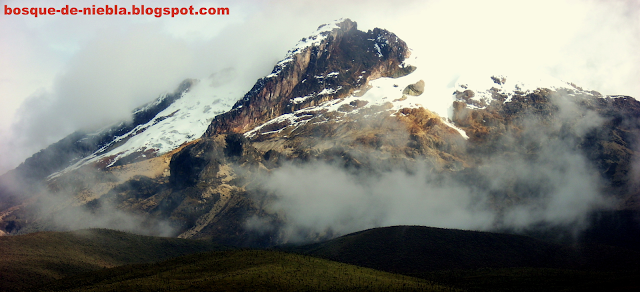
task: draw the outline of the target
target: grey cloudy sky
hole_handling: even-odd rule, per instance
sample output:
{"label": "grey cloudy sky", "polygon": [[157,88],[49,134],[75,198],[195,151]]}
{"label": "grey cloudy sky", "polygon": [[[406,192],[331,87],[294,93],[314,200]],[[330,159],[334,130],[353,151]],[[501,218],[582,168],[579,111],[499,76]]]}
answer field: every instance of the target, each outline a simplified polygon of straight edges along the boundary
{"label": "grey cloudy sky", "polygon": [[[432,69],[435,86],[467,71],[479,71],[495,74],[514,69],[541,72],[608,94],[623,94],[640,97],[640,53],[640,1],[555,0],[521,1],[262,1],[200,1],[97,1],[89,3],[97,5],[144,5],[152,7],[230,7],[230,16],[185,16],[156,18],[152,16],[57,16],[0,15],[0,174],[14,167],[28,156],[78,129],[89,129],[128,118],[131,109],[173,89],[185,78],[204,78],[226,68],[235,68],[248,91],[256,79],[269,73],[272,67],[296,41],[314,31],[318,25],[340,18],[350,18],[358,23],[360,29],[387,28],[420,52]],[[0,7],[86,7],[87,1],[63,0],[46,1],[26,0],[18,1],[0,0]]]}

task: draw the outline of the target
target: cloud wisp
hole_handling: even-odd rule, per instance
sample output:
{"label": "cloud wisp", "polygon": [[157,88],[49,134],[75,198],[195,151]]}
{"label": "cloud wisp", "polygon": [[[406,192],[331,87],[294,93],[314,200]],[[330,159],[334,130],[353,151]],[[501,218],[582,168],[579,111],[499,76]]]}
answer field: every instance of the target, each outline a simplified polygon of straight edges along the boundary
{"label": "cloud wisp", "polygon": [[96,194],[105,189],[105,185],[113,184],[113,177],[100,171],[87,168],[71,177],[67,177],[51,182],[49,186],[32,185],[30,191],[29,198],[20,211],[21,222],[31,221],[36,223],[27,224],[17,229],[20,234],[38,231],[62,231],[92,228],[105,228],[130,232],[143,235],[162,236],[176,236],[179,228],[169,220],[165,218],[157,218],[148,214],[122,208],[119,204],[117,196],[109,196],[109,192],[99,199],[92,198],[90,194]]}

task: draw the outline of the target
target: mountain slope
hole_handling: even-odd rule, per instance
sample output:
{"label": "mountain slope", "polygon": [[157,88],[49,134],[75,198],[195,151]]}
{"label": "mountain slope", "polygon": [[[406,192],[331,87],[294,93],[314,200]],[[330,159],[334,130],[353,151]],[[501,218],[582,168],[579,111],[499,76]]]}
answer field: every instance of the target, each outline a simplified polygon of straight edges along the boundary
{"label": "mountain slope", "polygon": [[153,237],[136,235],[112,230],[100,229],[91,229],[71,232],[44,232],[18,236],[0,237],[0,273],[2,277],[0,284],[0,290],[5,291],[23,290],[65,277],[91,271],[129,264],[154,262],[184,255],[213,250],[220,250],[225,248],[201,241]]}
{"label": "mountain slope", "polygon": [[94,133],[76,132],[55,143],[35,154],[15,169],[15,175],[31,182],[41,180],[58,171],[62,170],[81,159],[91,154],[98,155],[114,148],[115,144],[132,136],[132,132],[140,131],[140,127],[154,120],[159,114],[165,110],[174,102],[182,97],[194,84],[195,80],[184,80],[173,93],[162,95],[152,102],[134,110],[132,113],[132,120],[127,123],[121,123],[107,127]]}

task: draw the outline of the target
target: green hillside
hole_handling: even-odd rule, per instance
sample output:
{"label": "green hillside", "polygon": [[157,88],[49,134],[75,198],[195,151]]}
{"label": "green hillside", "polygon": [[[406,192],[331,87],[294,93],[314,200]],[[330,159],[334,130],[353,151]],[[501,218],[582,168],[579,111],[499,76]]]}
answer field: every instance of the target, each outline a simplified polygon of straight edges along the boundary
{"label": "green hillside", "polygon": [[35,290],[60,291],[164,291],[172,290],[189,291],[294,291],[317,290],[381,291],[408,290],[435,291],[457,289],[472,291],[582,291],[593,288],[601,290],[638,291],[640,283],[636,280],[640,274],[640,255],[636,252],[620,248],[596,245],[577,247],[550,243],[525,236],[413,226],[396,226],[366,230],[323,242],[309,245],[277,247],[283,251],[265,250],[232,250],[201,241],[143,236],[105,229],[93,229],[70,232],[44,232],[18,236],[0,237],[0,291]]}
{"label": "green hillside", "polygon": [[533,268],[508,268],[492,269],[481,269],[438,271],[423,273],[419,277],[445,285],[449,285],[456,288],[468,291],[517,291],[521,292],[530,291],[632,291],[640,291],[640,270],[619,270],[615,271]]}
{"label": "green hillside", "polygon": [[583,291],[587,288],[596,287],[607,290],[639,291],[640,283],[636,280],[640,275],[640,256],[637,252],[620,248],[599,245],[581,246],[567,246],[546,242],[525,236],[416,226],[395,226],[361,231],[324,242],[308,245],[278,247],[282,250],[310,255],[345,263],[427,279],[439,283],[473,291]]}
{"label": "green hillside", "polygon": [[237,250],[231,251],[214,252],[185,256],[158,263],[131,265],[97,271],[56,281],[43,289],[43,291],[305,291],[316,290],[333,291],[339,290],[354,291],[456,291],[448,287],[437,285],[425,280],[334,262],[313,257],[274,251],[254,250]]}
{"label": "green hillside", "polygon": [[279,249],[316,256],[332,260],[388,271],[410,274],[426,271],[462,269],[524,267],[608,269],[625,269],[640,266],[640,253],[620,248],[601,246],[573,247],[541,241],[527,236],[418,226],[395,226],[393,227],[376,228],[354,233],[324,242],[309,245],[280,247]]}
{"label": "green hillside", "polygon": [[42,232],[24,235],[0,237],[0,291],[9,291],[25,289],[68,276],[100,269],[135,263],[149,263],[183,255],[220,249],[220,247],[207,242],[201,241],[136,235],[107,229],[90,229],[70,232]]}

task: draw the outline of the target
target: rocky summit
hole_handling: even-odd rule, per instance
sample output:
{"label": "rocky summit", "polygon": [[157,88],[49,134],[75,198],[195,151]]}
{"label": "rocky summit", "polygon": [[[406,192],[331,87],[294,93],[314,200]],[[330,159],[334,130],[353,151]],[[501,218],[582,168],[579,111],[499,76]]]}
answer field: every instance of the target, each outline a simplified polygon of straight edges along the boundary
{"label": "rocky summit", "polygon": [[358,30],[356,23],[348,19],[320,26],[315,33],[300,40],[273,69],[242,96],[211,97],[197,92],[198,81],[188,79],[173,93],[133,112],[134,122],[110,127],[96,133],[75,133],[26,160],[19,168],[3,176],[0,191],[0,232],[8,234],[87,227],[106,227],[184,238],[205,238],[218,243],[239,246],[269,246],[296,241],[314,241],[376,226],[406,224],[520,232],[524,230],[585,230],[599,211],[640,211],[640,194],[634,162],[640,130],[640,102],[630,96],[606,96],[557,79],[495,75],[459,79],[449,95],[435,94],[423,72],[430,70],[416,65],[409,46],[392,32],[378,28],[366,32]]}

